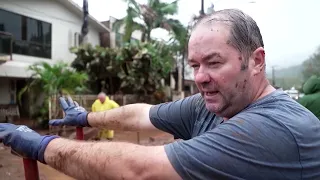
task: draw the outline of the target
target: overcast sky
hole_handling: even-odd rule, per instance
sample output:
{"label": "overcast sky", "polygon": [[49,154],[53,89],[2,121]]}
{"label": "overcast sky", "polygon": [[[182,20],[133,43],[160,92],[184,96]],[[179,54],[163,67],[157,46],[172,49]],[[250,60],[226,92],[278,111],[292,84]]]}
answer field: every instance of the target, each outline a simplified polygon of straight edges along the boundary
{"label": "overcast sky", "polygon": [[[233,0],[205,0],[205,8],[209,7],[213,2],[215,6],[215,10],[230,8],[237,8],[252,16],[256,21],[261,31],[265,46],[267,61],[267,65],[269,68],[274,65],[281,67],[285,67],[293,65],[299,64],[312,54],[320,44],[320,9],[320,0]],[[121,0],[88,0],[89,4],[89,13],[99,21],[108,20],[110,15],[116,18],[123,18],[126,14],[126,4]],[[179,13],[175,17],[183,23],[187,25],[193,15],[199,13],[201,0],[180,0],[179,5]],[[165,39],[167,35],[162,31],[153,32],[153,36]],[[73,0],[78,4],[82,7],[82,0]],[[143,3],[148,0],[137,0],[138,2]],[[172,0],[162,0],[168,2],[172,2]]]}

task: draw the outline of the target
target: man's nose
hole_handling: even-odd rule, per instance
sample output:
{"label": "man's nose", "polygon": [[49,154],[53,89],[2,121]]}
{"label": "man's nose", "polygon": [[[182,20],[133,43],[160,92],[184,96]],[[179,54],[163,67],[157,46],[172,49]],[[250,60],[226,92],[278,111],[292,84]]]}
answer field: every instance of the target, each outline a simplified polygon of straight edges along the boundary
{"label": "man's nose", "polygon": [[203,84],[201,83],[206,83],[210,82],[210,77],[208,73],[201,72],[197,72],[195,75],[195,82],[198,83]]}

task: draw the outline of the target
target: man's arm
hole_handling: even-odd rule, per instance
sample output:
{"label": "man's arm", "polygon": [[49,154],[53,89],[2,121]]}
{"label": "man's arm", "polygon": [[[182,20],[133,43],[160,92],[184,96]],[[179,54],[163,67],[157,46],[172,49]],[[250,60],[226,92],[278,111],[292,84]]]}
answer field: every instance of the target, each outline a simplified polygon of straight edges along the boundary
{"label": "man's arm", "polygon": [[150,115],[149,113],[151,123],[157,128],[163,131],[173,135],[177,139],[182,139],[186,140],[192,138],[193,129],[194,125],[197,120],[198,113],[201,111],[200,109],[204,108],[204,102],[200,94],[195,95],[191,96],[172,102],[168,103],[164,103],[157,105],[153,106],[150,110]]}
{"label": "man's arm", "polygon": [[116,108],[120,107],[119,104],[112,100],[110,100],[110,102],[113,108]]}
{"label": "man's arm", "polygon": [[137,131],[147,131],[156,133],[163,132],[167,132],[174,135],[176,137],[184,139],[190,139],[192,128],[197,115],[196,109],[200,109],[199,103],[201,100],[200,94],[192,96],[177,101],[155,105],[140,103],[126,105],[118,108],[100,112],[92,112],[88,114],[85,110],[76,103],[69,97],[65,101],[65,98],[60,98],[60,104],[67,115],[62,119],[49,120],[49,124],[55,126],[59,125],[78,126],[84,127],[87,126],[105,128],[107,127],[114,130]]}
{"label": "man's arm", "polygon": [[144,131],[160,131],[150,122],[149,113],[150,109],[152,105],[140,103],[134,104],[127,105],[117,108],[106,111],[98,112],[92,112],[88,114],[88,122],[90,126],[95,127],[107,127],[114,130],[137,131],[143,130]]}
{"label": "man's arm", "polygon": [[163,146],[144,146],[127,143],[115,142],[82,142],[58,138],[51,141],[48,145],[45,151],[45,162],[49,165],[60,171],[77,179],[91,179],[147,179],[181,179],[170,163],[167,157]]}

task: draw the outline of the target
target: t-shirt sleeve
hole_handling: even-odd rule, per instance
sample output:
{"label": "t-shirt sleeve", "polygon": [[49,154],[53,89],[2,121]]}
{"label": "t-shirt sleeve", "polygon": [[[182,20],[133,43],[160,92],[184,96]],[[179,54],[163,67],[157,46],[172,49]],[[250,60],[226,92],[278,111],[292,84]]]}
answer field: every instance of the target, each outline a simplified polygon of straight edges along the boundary
{"label": "t-shirt sleeve", "polygon": [[268,119],[255,116],[242,118],[233,118],[211,130],[201,135],[186,141],[177,141],[173,143],[165,145],[165,150],[169,160],[182,179],[260,179],[300,179],[302,173],[296,170],[292,171],[292,167],[300,168],[299,158],[297,146],[291,134],[286,130],[267,121]]}
{"label": "t-shirt sleeve", "polygon": [[173,135],[175,139],[190,139],[191,137],[193,126],[197,115],[196,111],[196,107],[201,98],[201,94],[195,94],[197,95],[190,96],[186,98],[172,102],[166,103],[161,104],[152,106],[149,113],[150,120],[153,125],[157,128],[165,132],[167,132]]}

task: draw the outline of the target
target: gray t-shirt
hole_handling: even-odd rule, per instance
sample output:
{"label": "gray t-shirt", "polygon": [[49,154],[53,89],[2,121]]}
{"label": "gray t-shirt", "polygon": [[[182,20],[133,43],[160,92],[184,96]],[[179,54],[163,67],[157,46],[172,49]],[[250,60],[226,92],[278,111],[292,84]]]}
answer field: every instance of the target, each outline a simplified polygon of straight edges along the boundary
{"label": "gray t-shirt", "polygon": [[260,180],[264,179],[268,180],[303,179],[320,179],[320,122],[311,112],[293,100],[281,90],[278,90],[255,102],[230,119],[224,122],[221,117],[217,117],[214,113],[209,112],[205,107],[205,103],[200,94],[195,95],[173,102],[153,106],[150,111],[150,117],[151,121],[155,127],[172,134],[176,137],[184,140],[165,145],[165,150],[170,162],[179,175],[184,179],[245,179]]}

